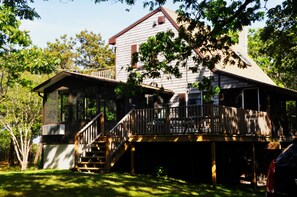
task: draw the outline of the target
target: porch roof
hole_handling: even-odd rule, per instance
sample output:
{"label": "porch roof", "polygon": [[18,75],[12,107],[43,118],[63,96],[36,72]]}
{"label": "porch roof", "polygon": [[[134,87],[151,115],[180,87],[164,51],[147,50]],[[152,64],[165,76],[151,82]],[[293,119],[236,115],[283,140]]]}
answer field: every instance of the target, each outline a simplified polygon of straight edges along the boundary
{"label": "porch roof", "polygon": [[214,73],[225,75],[239,79],[243,81],[249,82],[258,86],[265,88],[265,89],[275,93],[282,94],[280,95],[284,96],[283,98],[291,100],[297,100],[297,91],[292,89],[280,87],[275,85],[266,83],[262,81],[257,80],[243,76],[232,73],[233,72],[228,72],[224,70],[218,70],[220,69],[216,70],[215,69]]}
{"label": "porch roof", "polygon": [[[111,79],[100,77],[89,75],[78,73],[66,71],[62,71],[56,75],[37,86],[31,91],[42,93],[44,93],[45,90],[51,86],[67,77],[72,77],[73,79],[84,80],[90,80],[94,82],[100,82],[116,85],[124,84],[124,82],[112,79]],[[142,84],[141,87],[150,92],[159,92],[163,94],[169,95],[173,95],[174,94],[173,91],[166,89],[162,89],[147,85]]]}

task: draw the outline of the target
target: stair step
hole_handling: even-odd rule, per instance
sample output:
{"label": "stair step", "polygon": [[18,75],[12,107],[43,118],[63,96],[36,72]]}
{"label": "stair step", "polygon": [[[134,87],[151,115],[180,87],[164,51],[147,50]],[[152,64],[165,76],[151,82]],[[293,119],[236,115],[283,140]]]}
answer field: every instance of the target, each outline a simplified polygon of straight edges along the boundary
{"label": "stair step", "polygon": [[79,163],[75,166],[78,168],[105,168],[105,163],[101,164],[83,164]]}
{"label": "stair step", "polygon": [[89,164],[94,165],[104,165],[105,163],[106,162],[94,161],[89,161],[91,162],[85,161],[81,161],[83,162],[79,162],[78,164],[87,165]]}
{"label": "stair step", "polygon": [[105,162],[106,160],[106,158],[102,156],[100,157],[96,156],[98,157],[92,157],[88,156],[90,157],[81,157],[80,160],[82,162]]}
{"label": "stair step", "polygon": [[106,151],[106,147],[105,146],[103,147],[92,146],[91,149],[92,153],[94,151],[104,151],[105,152]]}
{"label": "stair step", "polygon": [[105,172],[105,168],[91,167],[76,167],[76,170],[80,172],[91,172],[104,173]]}
{"label": "stair step", "polygon": [[86,157],[105,157],[106,152],[104,151],[93,151],[91,152],[86,152],[85,158]]}

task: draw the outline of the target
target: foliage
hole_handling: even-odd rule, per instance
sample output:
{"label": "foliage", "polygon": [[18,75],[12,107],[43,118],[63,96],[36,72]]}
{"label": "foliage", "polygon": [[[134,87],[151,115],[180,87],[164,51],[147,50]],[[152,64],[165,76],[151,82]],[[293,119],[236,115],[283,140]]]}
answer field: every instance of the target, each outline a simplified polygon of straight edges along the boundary
{"label": "foliage", "polygon": [[76,35],[76,39],[78,45],[76,49],[77,53],[79,54],[75,60],[75,63],[79,66],[84,68],[99,69],[106,68],[110,67],[114,65],[114,56],[111,49],[108,47],[102,39],[102,37],[100,34],[96,34],[92,32],[87,32],[89,31],[85,30]]}
{"label": "foliage", "polygon": [[75,70],[77,69],[74,65],[73,59],[77,56],[76,55],[73,51],[73,47],[74,49],[75,42],[72,37],[68,39],[67,35],[64,35],[60,37],[60,41],[59,39],[54,40],[56,41],[52,43],[48,42],[47,45],[48,46],[44,49],[47,54],[51,54],[52,56],[57,57],[60,61],[59,67],[56,69],[69,70]]}
{"label": "foliage", "polygon": [[271,58],[270,65],[270,69],[272,69],[273,75],[276,79],[282,82],[285,86],[290,88],[297,89],[297,81],[296,77],[297,73],[297,36],[296,38],[297,30],[297,6],[296,1],[292,0],[286,0],[280,5],[278,5],[274,8],[270,9],[267,13],[267,19],[266,26],[260,33],[260,38],[264,44],[262,48],[263,53]]}
{"label": "foliage", "polygon": [[205,91],[203,95],[203,100],[206,102],[211,102],[214,96],[219,94],[220,92],[220,88],[217,86],[212,86],[212,82],[214,81],[214,77],[205,77],[203,76],[202,80],[193,84],[193,88],[194,87],[201,91],[201,92]]}
{"label": "foliage", "polygon": [[10,135],[8,131],[1,129],[3,130],[0,130],[0,161],[4,161],[8,159],[9,150],[10,140]]}
{"label": "foliage", "polygon": [[32,139],[38,135],[41,127],[41,119],[42,99],[28,88],[16,83],[7,93],[5,100],[0,103],[0,112],[1,117],[0,122],[3,128],[4,129],[9,132],[10,136],[13,141],[14,148],[16,152],[17,157],[21,165],[22,170],[26,170],[28,163],[28,159],[30,150],[32,145]]}
{"label": "foliage", "polygon": [[15,17],[16,13],[15,13],[13,8],[7,7],[4,6],[0,4],[0,52],[0,56],[10,51],[16,50],[17,47],[25,47],[29,45],[31,41],[26,31],[22,31],[19,29],[20,23],[20,21]]}
{"label": "foliage", "polygon": [[[28,6],[28,0],[4,0],[0,2],[0,57],[3,52],[9,51],[12,49],[17,49],[17,47],[24,47],[29,45],[31,41],[26,31],[22,31],[19,29],[20,23],[19,19],[27,19],[32,20],[39,17],[36,11]],[[32,0],[29,2],[33,2]]]}
{"label": "foliage", "polygon": [[[270,78],[279,86],[285,86],[289,87],[286,84],[283,80],[281,76],[285,75],[284,74],[279,72],[277,66],[275,66],[273,62],[274,62],[273,58],[269,56],[268,55],[263,49],[267,45],[265,44],[267,43],[262,41],[260,35],[263,30],[262,28],[258,29],[251,29],[249,30],[248,41],[248,52],[249,54],[253,59]],[[285,74],[294,74],[289,72]]]}
{"label": "foliage", "polygon": [[0,6],[1,4],[5,7],[13,9],[15,13],[15,16],[19,17],[21,19],[25,19],[32,20],[35,18],[39,18],[39,16],[37,12],[36,12],[34,8],[31,8],[28,4],[29,2],[33,3],[35,1],[33,0],[3,0],[0,2]]}
{"label": "foliage", "polygon": [[0,58],[0,103],[4,99],[7,92],[10,87],[17,83],[24,85],[24,86],[28,86],[32,85],[31,79],[30,81],[23,75],[25,71],[29,72],[33,74],[47,74],[51,73],[59,62],[56,58],[47,54],[41,49],[37,47],[33,46],[34,47],[21,49],[14,51],[8,52],[4,54],[4,52]]}
{"label": "foliage", "polygon": [[39,170],[37,171],[28,171],[20,173],[14,172],[6,172],[0,174],[0,180],[1,184],[0,191],[0,196],[38,196],[42,193],[42,196],[123,196],[204,196],[247,196],[263,196],[264,194],[263,188],[256,191],[249,185],[239,185],[233,184],[232,186],[222,185],[218,185],[215,191],[210,184],[193,184],[180,180],[169,178],[146,176],[148,175],[140,175],[132,176],[128,174],[113,173],[101,174],[96,174],[74,173],[70,171]]}
{"label": "foliage", "polygon": [[[17,17],[32,19],[37,16],[33,10],[26,6],[27,1],[20,1],[4,1],[0,6],[0,102],[4,98],[7,91],[13,84],[17,82],[23,84],[28,83],[28,81],[20,76],[21,74],[26,71],[37,74],[38,73],[48,73],[52,71],[58,61],[53,57],[51,57],[45,54],[41,49],[36,47],[32,47],[28,48],[31,43],[30,37],[26,31],[21,31],[19,28],[21,24]],[[25,12],[28,8],[29,13]],[[5,5],[9,5],[8,7]]]}
{"label": "foliage", "polygon": [[47,48],[45,50],[50,54],[57,57],[61,60],[60,65],[60,69],[67,70],[76,70],[85,69],[83,70],[89,69],[98,70],[102,69],[109,68],[114,65],[114,55],[111,49],[106,45],[100,34],[96,34],[92,32],[87,32],[89,31],[85,30],[76,35],[75,38],[71,37],[69,38],[65,35],[61,36],[60,39],[56,39],[55,42],[47,44]]}
{"label": "foliage", "polygon": [[[22,165],[22,169],[27,168],[27,162],[31,144],[35,132],[40,130],[40,124],[35,122],[40,122],[40,117],[41,99],[36,95],[30,92],[30,88],[33,84],[33,79],[28,77],[27,72],[34,74],[48,73],[52,72],[58,62],[56,58],[47,54],[40,48],[33,46],[29,47],[31,44],[31,40],[27,32],[20,30],[20,19],[27,19],[32,20],[39,17],[35,10],[28,6],[28,2],[32,2],[34,1],[20,0],[4,0],[0,2],[0,98],[1,134],[9,132],[10,137],[7,140],[13,139],[14,146],[18,159]],[[6,144],[6,148],[8,149],[8,144]],[[35,78],[39,78],[37,75]]]}

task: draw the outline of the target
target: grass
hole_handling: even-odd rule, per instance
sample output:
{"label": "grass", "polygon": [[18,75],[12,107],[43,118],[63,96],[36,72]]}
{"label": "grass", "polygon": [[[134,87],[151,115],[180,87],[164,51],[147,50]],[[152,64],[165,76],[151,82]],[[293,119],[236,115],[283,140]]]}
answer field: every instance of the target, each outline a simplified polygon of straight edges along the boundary
{"label": "grass", "polygon": [[250,186],[244,185],[228,186],[218,185],[216,190],[213,190],[211,185],[203,184],[196,185],[188,183],[184,181],[169,178],[155,177],[144,175],[130,176],[132,175],[121,173],[99,174],[75,173],[70,171],[62,170],[33,170],[22,172],[18,171],[0,172],[0,196],[61,196],[65,197],[70,196],[206,196],[210,197],[215,196],[264,196],[263,191],[254,191]]}

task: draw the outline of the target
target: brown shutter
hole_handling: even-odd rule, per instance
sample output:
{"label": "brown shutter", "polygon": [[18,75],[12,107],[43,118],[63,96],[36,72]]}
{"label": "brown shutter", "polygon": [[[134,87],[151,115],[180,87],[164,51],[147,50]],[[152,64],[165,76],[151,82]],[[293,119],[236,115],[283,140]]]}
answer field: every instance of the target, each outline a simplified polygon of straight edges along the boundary
{"label": "brown shutter", "polygon": [[137,45],[135,44],[133,45],[131,45],[131,60],[132,68],[137,68],[137,63],[132,64],[133,54],[137,52]]}
{"label": "brown shutter", "polygon": [[158,23],[159,25],[165,23],[165,16],[159,16],[158,19]]}

